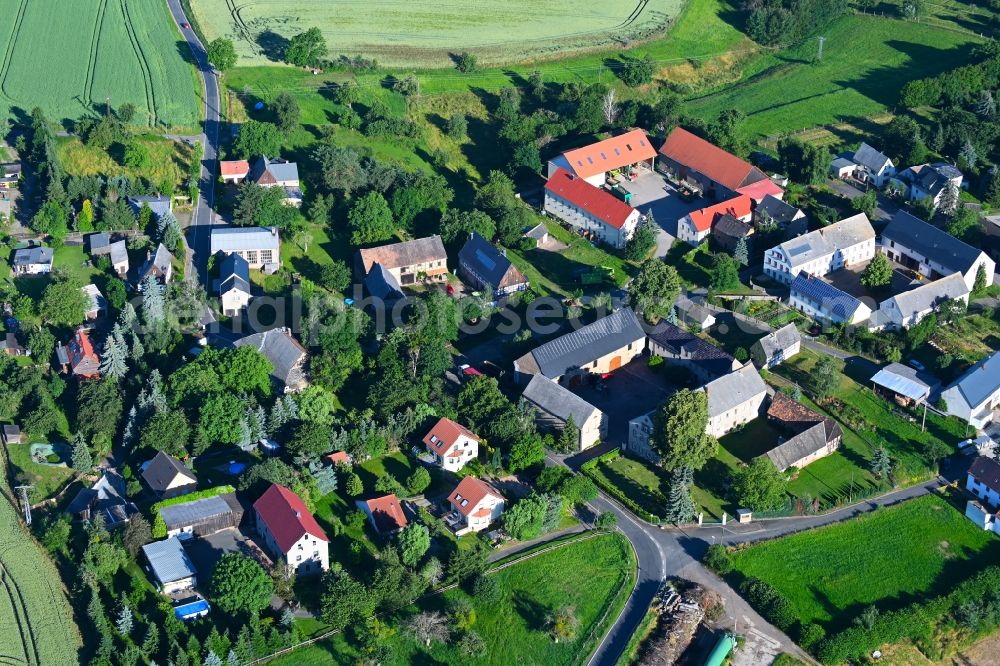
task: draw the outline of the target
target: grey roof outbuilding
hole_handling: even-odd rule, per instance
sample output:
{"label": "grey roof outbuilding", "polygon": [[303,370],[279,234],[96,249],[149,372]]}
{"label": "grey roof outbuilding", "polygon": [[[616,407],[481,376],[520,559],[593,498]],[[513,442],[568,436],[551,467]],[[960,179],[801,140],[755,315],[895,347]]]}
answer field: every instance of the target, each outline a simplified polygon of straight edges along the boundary
{"label": "grey roof outbuilding", "polygon": [[748,363],[740,369],[720,377],[705,385],[708,402],[708,412],[710,419],[719,416],[767,391],[766,385],[756,369],[752,364]]}
{"label": "grey roof outbuilding", "polygon": [[305,376],[301,367],[307,355],[306,351],[294,337],[285,329],[278,328],[243,337],[233,343],[235,347],[252,346],[269,359],[272,365],[271,377],[290,390],[296,390],[305,386],[306,382]]}
{"label": "grey roof outbuilding", "polygon": [[587,422],[596,413],[600,413],[599,409],[557,383],[541,375],[534,375],[522,395],[525,400],[533,406],[564,422],[571,416],[578,427]]}
{"label": "grey roof outbuilding", "polygon": [[939,384],[932,379],[923,375],[912,367],[898,363],[890,363],[878,371],[871,379],[873,383],[890,391],[918,402],[927,399]]}
{"label": "grey roof outbuilding", "polygon": [[613,352],[638,342],[644,345],[646,335],[642,323],[631,308],[623,308],[599,320],[570,333],[543,344],[514,363],[520,369],[531,363],[522,363],[530,356],[541,373],[550,378],[558,378],[570,371],[584,366]]}
{"label": "grey roof outbuilding", "polygon": [[887,245],[892,241],[954,272],[966,274],[982,255],[982,250],[969,245],[948,233],[900,209],[881,233],[882,245]]}
{"label": "grey roof outbuilding", "polygon": [[194,565],[184,549],[180,540],[175,537],[150,543],[143,546],[143,551],[150,565],[153,575],[162,586],[176,581],[180,581],[196,576],[196,571]]}
{"label": "grey roof outbuilding", "polygon": [[219,252],[230,253],[251,250],[264,250],[269,249],[277,251],[280,245],[277,229],[261,227],[213,227],[211,232],[210,249],[210,254],[214,255]]}

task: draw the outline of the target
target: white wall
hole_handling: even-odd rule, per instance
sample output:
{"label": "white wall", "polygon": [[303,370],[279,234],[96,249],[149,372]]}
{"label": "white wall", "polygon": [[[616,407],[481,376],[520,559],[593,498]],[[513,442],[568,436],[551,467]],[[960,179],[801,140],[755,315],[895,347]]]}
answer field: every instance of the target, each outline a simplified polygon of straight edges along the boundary
{"label": "white wall", "polygon": [[617,229],[558,196],[546,191],[544,203],[544,211],[579,229],[592,233],[601,241],[618,248],[623,248],[637,226],[639,219],[639,212],[634,208],[621,229]]}

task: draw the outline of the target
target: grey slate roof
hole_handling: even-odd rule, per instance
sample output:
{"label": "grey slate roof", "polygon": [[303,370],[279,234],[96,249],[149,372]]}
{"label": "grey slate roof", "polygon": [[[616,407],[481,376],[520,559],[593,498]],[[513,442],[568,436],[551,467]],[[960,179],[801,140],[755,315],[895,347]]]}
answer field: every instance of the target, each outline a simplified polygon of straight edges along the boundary
{"label": "grey slate roof", "polygon": [[262,157],[255,161],[250,170],[248,178],[255,182],[259,181],[266,172],[277,182],[292,181],[299,182],[299,177],[297,164],[283,160],[272,160],[266,157]]}
{"label": "grey slate roof", "polygon": [[850,319],[862,304],[858,299],[817,277],[801,273],[793,280],[790,289],[791,293],[800,295],[818,304],[823,312],[829,315],[835,314]]}
{"label": "grey slate roof", "polygon": [[166,276],[171,267],[173,256],[161,242],[157,247],[155,253],[151,254],[141,268],[139,272],[138,279],[140,282],[151,274],[158,278]]}
{"label": "grey slate roof", "polygon": [[543,375],[552,378],[560,377],[571,369],[579,368],[612,352],[636,342],[645,342],[645,332],[639,319],[631,308],[623,308],[595,322],[548,342],[533,350],[531,354]]}
{"label": "grey slate roof", "polygon": [[935,196],[942,191],[955,179],[961,182],[963,175],[958,168],[945,162],[939,162],[932,164],[926,164],[914,166],[907,169],[907,176],[915,182],[932,196]]}
{"label": "grey slate roof", "polygon": [[714,316],[713,312],[700,303],[682,294],[676,300],[674,306],[678,313],[688,320],[697,323],[702,326],[711,319],[714,320]]}
{"label": "grey slate roof", "polygon": [[179,474],[196,481],[196,476],[184,463],[160,450],[150,461],[142,473],[143,478],[151,489],[156,492],[162,492],[168,489],[169,485]]}
{"label": "grey slate roof", "polygon": [[746,402],[755,396],[766,392],[766,386],[756,369],[750,362],[740,369],[719,377],[705,385],[708,402],[708,412],[710,419],[718,416]]}
{"label": "grey slate roof", "polygon": [[750,224],[742,221],[727,213],[720,216],[716,221],[712,229],[713,234],[727,236],[737,239],[741,237],[748,236],[752,228]]}
{"label": "grey slate roof", "polygon": [[789,323],[758,340],[755,344],[759,344],[764,355],[765,359],[769,360],[779,353],[788,349],[801,342],[801,336],[797,328],[793,323]]}
{"label": "grey slate roof", "polygon": [[220,276],[216,283],[218,293],[221,295],[235,289],[241,290],[246,293],[250,293],[249,272],[249,266],[246,260],[239,255],[234,253],[226,255],[220,267]]}
{"label": "grey slate roof", "polygon": [[541,241],[549,233],[547,228],[544,223],[539,223],[539,224],[525,232],[523,236],[537,241]]}
{"label": "grey slate roof", "polygon": [[984,456],[978,456],[974,461],[969,470],[969,474],[973,476],[976,480],[994,491],[1000,491],[1000,462],[991,458]]}
{"label": "grey slate roof", "polygon": [[404,296],[401,285],[394,275],[380,263],[374,263],[364,280],[366,288],[371,296],[385,300],[389,300],[401,298]]}
{"label": "grey slate roof", "polygon": [[813,231],[785,242],[780,245],[790,260],[791,266],[800,266],[812,260],[832,253],[836,250],[853,246],[863,241],[875,239],[875,233],[865,213],[859,213],[821,229]]}
{"label": "grey slate roof", "polygon": [[953,271],[963,273],[967,272],[980,257],[982,250],[971,246],[956,238],[950,234],[900,209],[894,216],[881,235],[883,246],[887,245],[892,241]]}
{"label": "grey slate roof", "polygon": [[109,469],[104,471],[102,475],[92,487],[81,489],[67,507],[66,512],[76,514],[91,507],[96,502],[117,502],[126,503],[125,496],[125,489],[126,485],[124,479],[114,470]]}
{"label": "grey slate roof", "polygon": [[191,577],[197,575],[194,565],[186,553],[180,540],[175,537],[167,539],[150,543],[143,546],[143,551],[150,564],[153,574],[161,584],[165,584]]}
{"label": "grey slate roof", "polygon": [[473,272],[496,290],[512,270],[520,277],[520,281],[527,281],[520,274],[507,257],[477,233],[473,232],[468,240],[463,246],[459,254],[459,263]]}
{"label": "grey slate roof", "polygon": [[961,273],[954,273],[948,276],[908,291],[897,294],[892,299],[904,318],[935,308],[947,301],[960,298],[968,294],[969,290]]}
{"label": "grey slate roof", "polygon": [[843,157],[839,157],[834,159],[831,163],[832,168],[839,170],[848,167],[852,167],[855,163],[850,159]]}
{"label": "grey slate roof", "polygon": [[305,350],[285,329],[273,329],[268,331],[250,335],[235,341],[234,347],[252,346],[268,358],[273,367],[271,376],[285,386],[293,389],[302,385],[305,381],[301,368],[301,364],[307,354]]}
{"label": "grey slate roof", "polygon": [[219,252],[234,252],[250,250],[260,250],[269,249],[277,251],[279,247],[279,237],[276,229],[261,227],[213,227],[211,232],[210,253],[214,255]]}
{"label": "grey slate roof", "polygon": [[853,157],[853,161],[857,164],[864,166],[873,172],[877,173],[890,161],[888,157],[878,150],[866,143],[862,142]]}
{"label": "grey slate roof", "polygon": [[787,224],[800,217],[801,210],[770,194],[767,194],[757,206],[755,210],[755,216],[765,215],[779,225]]}
{"label": "grey slate roof", "polygon": [[598,409],[575,394],[553,381],[541,375],[534,375],[522,395],[524,399],[539,409],[565,422],[571,415],[578,427],[585,423]]}
{"label": "grey slate roof", "polygon": [[53,250],[49,247],[34,247],[15,250],[13,257],[13,266],[26,266],[36,264],[46,264],[51,265],[53,261]]}
{"label": "grey slate roof", "polygon": [[824,449],[827,445],[826,427],[823,422],[818,422],[802,432],[770,450],[765,454],[775,465],[778,469],[782,471],[794,465],[803,458]]}
{"label": "grey slate roof", "polygon": [[159,512],[168,530],[176,529],[191,526],[218,516],[223,516],[234,512],[234,505],[238,507],[238,503],[233,492],[222,495],[194,500],[189,502],[175,504],[162,508]]}
{"label": "grey slate roof", "polygon": [[648,333],[649,340],[664,348],[673,356],[685,359],[697,364],[704,369],[707,375],[715,377],[722,376],[732,371],[735,359],[724,351],[701,338],[662,319]]}
{"label": "grey slate roof", "polygon": [[149,206],[155,217],[158,218],[171,211],[171,198],[163,195],[135,195],[128,198],[129,203],[137,214],[144,204]]}
{"label": "grey slate roof", "polygon": [[968,405],[974,408],[1000,388],[1000,352],[996,352],[976,363],[948,388],[957,388]]}
{"label": "grey slate roof", "polygon": [[107,301],[95,284],[91,283],[82,287],[81,290],[85,293],[89,300],[88,313],[102,310],[107,312]]}
{"label": "grey slate roof", "polygon": [[872,382],[893,392],[907,397],[916,401],[926,399],[936,386],[936,382],[926,381],[917,370],[909,366],[898,363],[891,363],[880,369],[871,379]]}

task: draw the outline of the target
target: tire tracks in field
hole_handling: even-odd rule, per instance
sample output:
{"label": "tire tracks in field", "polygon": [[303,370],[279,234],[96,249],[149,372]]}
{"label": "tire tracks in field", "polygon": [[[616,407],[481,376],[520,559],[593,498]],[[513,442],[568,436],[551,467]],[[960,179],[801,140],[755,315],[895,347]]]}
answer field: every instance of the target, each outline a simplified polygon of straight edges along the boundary
{"label": "tire tracks in field", "polygon": [[99,3],[90,53],[86,78],[84,84],[84,88],[81,97],[87,103],[93,105],[94,101],[93,96],[93,89],[96,72],[96,65],[100,44],[101,35],[103,31],[103,22],[106,11],[108,0],[99,0]]}
{"label": "tire tracks in field", "polygon": [[262,52],[255,40],[251,30],[246,24],[242,17],[242,11],[247,5],[237,7],[235,0],[226,0],[226,4],[230,11],[234,26],[237,32],[251,47],[257,55]]}
{"label": "tire tracks in field", "polygon": [[30,663],[33,657],[35,664],[40,664],[39,654],[32,634],[26,609],[22,595],[13,578],[9,575],[4,567],[0,563],[0,582],[11,603],[12,613],[18,628],[26,663]]}
{"label": "tire tracks in field", "polygon": [[155,125],[158,121],[156,110],[155,97],[152,76],[148,63],[143,52],[129,12],[126,0],[120,0],[120,4],[123,15],[126,30],[143,73],[144,85],[146,95],[147,107],[152,124]]}
{"label": "tire tracks in field", "polygon": [[19,5],[10,37],[6,49],[3,62],[0,68],[0,91],[10,102],[15,102],[6,89],[6,84],[7,76],[12,59],[16,43],[27,7],[27,0],[21,0]]}

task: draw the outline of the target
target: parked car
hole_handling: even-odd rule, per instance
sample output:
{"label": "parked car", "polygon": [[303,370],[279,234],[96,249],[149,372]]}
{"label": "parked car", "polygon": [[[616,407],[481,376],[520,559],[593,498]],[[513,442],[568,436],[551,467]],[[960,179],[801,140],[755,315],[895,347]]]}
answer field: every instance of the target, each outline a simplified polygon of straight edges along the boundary
{"label": "parked car", "polygon": [[919,371],[925,371],[926,369],[924,365],[919,361],[915,359],[912,359],[907,362],[911,367]]}

